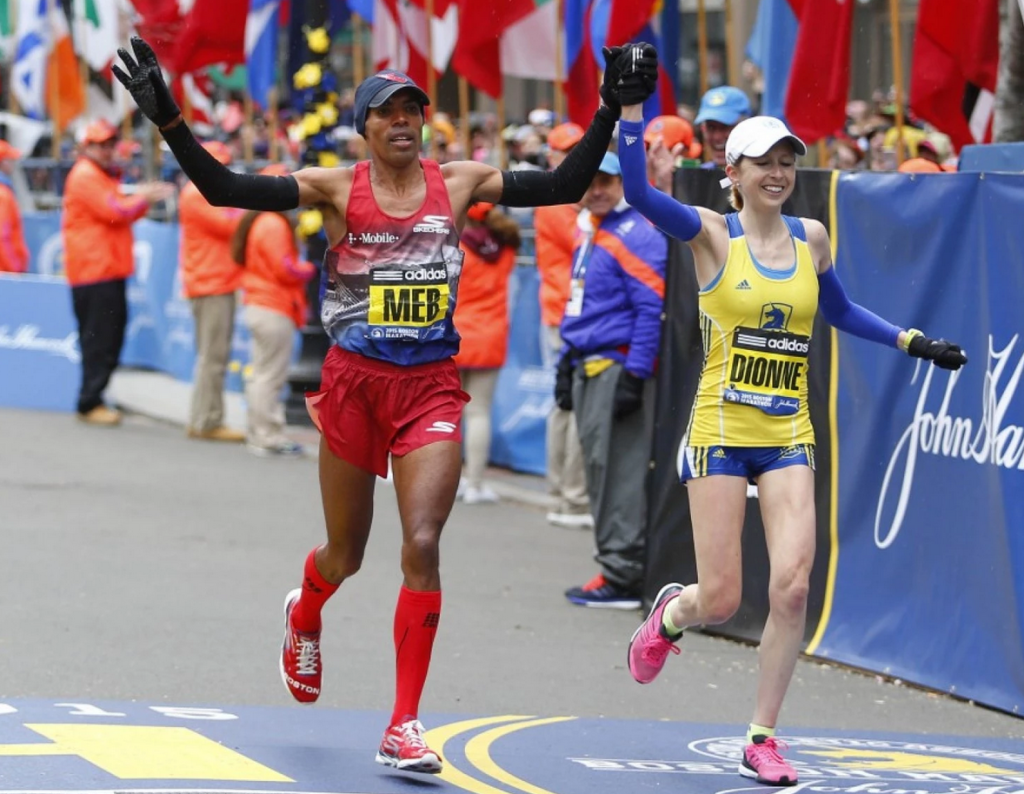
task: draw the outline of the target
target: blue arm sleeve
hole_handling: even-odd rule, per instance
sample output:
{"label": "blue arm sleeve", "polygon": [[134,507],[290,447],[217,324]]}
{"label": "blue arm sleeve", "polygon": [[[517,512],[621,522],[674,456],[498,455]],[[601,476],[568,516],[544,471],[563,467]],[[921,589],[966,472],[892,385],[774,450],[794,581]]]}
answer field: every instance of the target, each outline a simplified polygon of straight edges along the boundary
{"label": "blue arm sleeve", "polygon": [[626,201],[667,234],[683,241],[690,241],[700,232],[702,224],[699,215],[693,207],[683,204],[649,185],[647,178],[646,161],[643,138],[644,131],[643,122],[619,120],[618,150],[622,172],[624,191]]}
{"label": "blue arm sleeve", "polygon": [[893,325],[849,299],[833,267],[829,267],[827,271],[818,275],[819,291],[819,304],[823,317],[836,329],[868,340],[896,348],[898,335],[901,329]]}

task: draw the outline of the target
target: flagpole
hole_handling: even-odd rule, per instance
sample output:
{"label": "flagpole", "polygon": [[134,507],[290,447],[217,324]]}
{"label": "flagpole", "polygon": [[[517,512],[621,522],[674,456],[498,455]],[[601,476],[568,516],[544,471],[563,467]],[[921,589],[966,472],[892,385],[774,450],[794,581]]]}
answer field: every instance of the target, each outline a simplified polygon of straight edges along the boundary
{"label": "flagpole", "polygon": [[469,123],[469,86],[468,82],[464,76],[459,75],[458,82],[460,117],[460,137],[463,153],[463,159],[469,160],[473,158],[470,150],[471,142]]}
{"label": "flagpole", "polygon": [[[430,109],[436,108],[436,78],[433,57],[433,36],[432,27],[434,12],[434,0],[426,0],[425,4],[426,20],[426,34],[427,86],[427,92],[430,103]],[[437,133],[431,126],[429,149],[430,159],[436,160],[438,156]],[[431,110],[430,116],[434,115]]]}
{"label": "flagpole", "polygon": [[[357,87],[366,77],[366,56],[363,44],[364,19],[357,13],[351,13],[353,45],[353,81]],[[357,158],[361,160],[365,158],[365,139],[359,135],[355,140]]]}
{"label": "flagpole", "polygon": [[506,144],[503,133],[506,123],[506,115],[504,94],[501,94],[496,101],[499,153],[499,167],[505,170],[508,166],[508,153]]}
{"label": "flagpole", "polygon": [[699,80],[701,97],[707,92],[708,88],[707,60],[708,54],[707,49],[708,45],[707,38],[707,26],[705,0],[698,0],[697,6],[698,22],[698,46],[699,68]]}
{"label": "flagpole", "polygon": [[[182,75],[180,84],[182,89],[182,116],[185,123],[191,127],[193,123],[194,117],[193,105],[188,87],[185,82],[186,75]],[[248,91],[246,95],[248,98]]]}
{"label": "flagpole", "polygon": [[565,109],[565,90],[563,68],[563,45],[564,25],[562,19],[562,0],[554,0],[556,23],[555,50],[555,75],[553,105],[556,121],[560,123],[565,119],[564,113]]}
{"label": "flagpole", "polygon": [[723,0],[723,8],[725,23],[725,37],[727,80],[728,85],[737,86],[740,70],[736,61],[737,50],[734,40],[734,24],[732,4],[732,0]]}
{"label": "flagpole", "polygon": [[277,90],[276,86],[272,86],[269,90],[268,94],[269,138],[269,150],[268,154],[270,161],[274,163],[278,162],[278,136],[279,126],[278,107]]}
{"label": "flagpole", "polygon": [[248,91],[246,91],[243,98],[244,118],[245,116],[244,126],[242,130],[243,135],[242,139],[245,162],[248,164],[252,162],[254,158],[253,143],[253,127],[254,107],[252,98]]}
{"label": "flagpole", "polygon": [[898,0],[889,0],[894,84],[895,88],[895,121],[898,133],[896,149],[897,165],[901,165],[904,160],[904,100],[901,43],[901,32]]}

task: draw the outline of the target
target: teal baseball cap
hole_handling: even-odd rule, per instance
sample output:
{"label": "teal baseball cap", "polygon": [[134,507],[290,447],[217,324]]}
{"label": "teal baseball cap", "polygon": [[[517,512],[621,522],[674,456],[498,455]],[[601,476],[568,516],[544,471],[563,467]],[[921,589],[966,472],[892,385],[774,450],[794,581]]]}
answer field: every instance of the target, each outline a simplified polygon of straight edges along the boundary
{"label": "teal baseball cap", "polygon": [[606,152],[599,167],[599,172],[615,176],[621,176],[621,168],[618,156],[612,152]]}

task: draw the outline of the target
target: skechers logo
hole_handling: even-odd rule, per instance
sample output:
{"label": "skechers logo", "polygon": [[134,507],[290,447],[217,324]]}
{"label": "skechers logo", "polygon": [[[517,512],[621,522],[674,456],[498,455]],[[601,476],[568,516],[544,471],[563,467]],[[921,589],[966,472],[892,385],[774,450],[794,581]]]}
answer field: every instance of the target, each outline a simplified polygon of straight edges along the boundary
{"label": "skechers logo", "polygon": [[349,233],[347,237],[349,245],[361,244],[366,245],[393,244],[400,240],[399,236],[386,232],[366,232],[358,234]]}
{"label": "skechers logo", "polygon": [[413,232],[423,233],[446,234],[450,231],[448,225],[450,220],[447,216],[433,215],[425,215],[421,222],[416,224],[413,228]]}
{"label": "skechers logo", "polygon": [[431,427],[426,428],[426,432],[439,432],[451,434],[455,432],[457,426],[453,423],[444,421],[435,421]]}

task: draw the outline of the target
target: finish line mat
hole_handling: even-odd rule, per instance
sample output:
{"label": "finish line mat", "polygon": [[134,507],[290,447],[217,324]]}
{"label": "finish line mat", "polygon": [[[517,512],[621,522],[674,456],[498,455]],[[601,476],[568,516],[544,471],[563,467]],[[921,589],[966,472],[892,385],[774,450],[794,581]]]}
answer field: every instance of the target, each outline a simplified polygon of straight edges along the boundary
{"label": "finish line mat", "polygon": [[[149,705],[143,703],[16,701],[0,702],[0,794],[70,792],[262,794],[266,792],[333,794],[406,794],[410,792],[471,792],[475,794],[615,794],[658,790],[682,794],[728,794],[769,789],[739,776],[736,770],[742,748],[742,726],[518,715],[483,716],[424,715],[429,744],[446,760],[443,774],[435,776],[402,773],[374,763],[387,714],[297,707],[281,708]],[[781,737],[790,745],[786,757],[798,768],[801,784],[789,790],[819,794],[1024,794],[1024,751],[1019,740],[795,729]]]}

